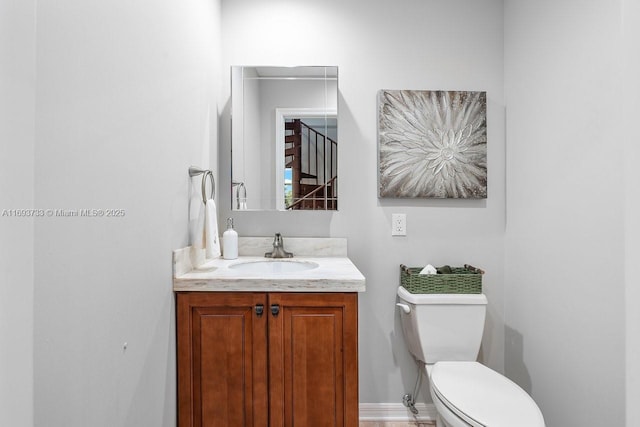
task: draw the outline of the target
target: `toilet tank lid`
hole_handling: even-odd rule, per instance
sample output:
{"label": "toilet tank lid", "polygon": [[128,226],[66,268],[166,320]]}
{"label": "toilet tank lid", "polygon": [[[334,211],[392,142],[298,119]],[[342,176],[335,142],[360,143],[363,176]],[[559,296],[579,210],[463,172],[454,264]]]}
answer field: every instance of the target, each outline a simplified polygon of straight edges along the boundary
{"label": "toilet tank lid", "polygon": [[487,305],[487,297],[483,294],[413,294],[401,286],[398,288],[397,295],[406,302],[417,305],[424,304],[476,305]]}

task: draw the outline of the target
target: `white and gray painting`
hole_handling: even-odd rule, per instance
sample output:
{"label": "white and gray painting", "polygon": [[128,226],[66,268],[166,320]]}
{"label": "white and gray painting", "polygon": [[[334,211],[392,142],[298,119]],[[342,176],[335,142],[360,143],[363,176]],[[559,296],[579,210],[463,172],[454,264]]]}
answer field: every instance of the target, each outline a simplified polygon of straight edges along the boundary
{"label": "white and gray painting", "polygon": [[380,90],[378,94],[379,197],[412,198],[487,198],[487,173],[486,92],[457,91]]}

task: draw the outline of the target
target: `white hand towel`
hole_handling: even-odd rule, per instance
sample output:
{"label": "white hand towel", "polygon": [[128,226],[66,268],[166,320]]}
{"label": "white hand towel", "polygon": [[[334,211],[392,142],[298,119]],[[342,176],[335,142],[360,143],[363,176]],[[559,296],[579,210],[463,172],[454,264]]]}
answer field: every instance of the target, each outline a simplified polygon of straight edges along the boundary
{"label": "white hand towel", "polygon": [[437,271],[435,267],[430,264],[429,264],[423,268],[419,273],[420,274],[437,274]]}
{"label": "white hand towel", "polygon": [[216,258],[221,256],[220,244],[218,232],[216,206],[213,199],[207,199],[205,206],[205,217],[204,221],[206,257],[207,259]]}
{"label": "white hand towel", "polygon": [[205,205],[201,203],[198,217],[194,227],[192,227],[190,237],[192,246],[197,249],[204,249],[205,243]]}

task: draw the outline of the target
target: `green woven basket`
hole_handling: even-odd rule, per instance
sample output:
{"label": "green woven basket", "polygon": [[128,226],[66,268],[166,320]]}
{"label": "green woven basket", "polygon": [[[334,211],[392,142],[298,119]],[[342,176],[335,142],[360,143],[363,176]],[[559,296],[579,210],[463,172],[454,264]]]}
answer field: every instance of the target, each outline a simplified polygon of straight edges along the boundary
{"label": "green woven basket", "polygon": [[451,267],[451,273],[443,274],[429,274],[419,275],[423,267],[410,268],[400,264],[400,279],[401,285],[411,293],[416,294],[480,294],[482,291],[482,278],[483,270],[465,264],[464,267]]}

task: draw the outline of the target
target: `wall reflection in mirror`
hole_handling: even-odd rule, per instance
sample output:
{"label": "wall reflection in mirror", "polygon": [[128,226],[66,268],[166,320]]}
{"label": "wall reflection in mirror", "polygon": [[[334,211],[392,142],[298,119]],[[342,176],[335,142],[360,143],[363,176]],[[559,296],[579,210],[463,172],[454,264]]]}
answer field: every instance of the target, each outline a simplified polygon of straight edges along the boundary
{"label": "wall reflection in mirror", "polygon": [[338,84],[337,67],[314,66],[294,67],[263,67],[233,66],[231,70],[232,80],[232,210],[338,210],[338,151],[337,118]]}

